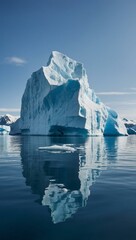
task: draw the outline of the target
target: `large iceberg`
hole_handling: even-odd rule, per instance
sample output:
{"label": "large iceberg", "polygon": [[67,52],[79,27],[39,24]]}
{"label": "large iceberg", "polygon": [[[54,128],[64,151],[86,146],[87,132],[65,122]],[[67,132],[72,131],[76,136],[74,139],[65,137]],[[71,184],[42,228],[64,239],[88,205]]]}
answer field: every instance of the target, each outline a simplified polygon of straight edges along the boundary
{"label": "large iceberg", "polygon": [[31,77],[27,82],[26,88],[22,98],[21,115],[20,123],[21,133],[25,135],[85,135],[89,136],[102,135],[127,135],[127,132],[123,122],[119,117],[117,113],[104,105],[89,86],[87,74],[82,64],[76,61],[71,59],[65,55],[56,51],[53,51],[50,57],[46,67],[42,67],[37,71],[33,73]]}

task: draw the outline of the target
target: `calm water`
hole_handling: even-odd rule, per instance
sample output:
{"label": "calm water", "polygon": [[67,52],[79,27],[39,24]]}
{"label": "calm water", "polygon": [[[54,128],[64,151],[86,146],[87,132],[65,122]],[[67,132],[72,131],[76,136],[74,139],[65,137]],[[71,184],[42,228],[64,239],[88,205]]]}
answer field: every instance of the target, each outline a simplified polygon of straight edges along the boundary
{"label": "calm water", "polygon": [[[33,137],[0,136],[0,240],[52,240],[56,239],[61,240],[136,240],[136,136],[122,137],[94,137],[85,139],[83,138],[65,138]],[[64,152],[58,153],[46,151],[38,151],[38,146],[47,146],[53,144],[72,144],[76,149],[75,153]]]}

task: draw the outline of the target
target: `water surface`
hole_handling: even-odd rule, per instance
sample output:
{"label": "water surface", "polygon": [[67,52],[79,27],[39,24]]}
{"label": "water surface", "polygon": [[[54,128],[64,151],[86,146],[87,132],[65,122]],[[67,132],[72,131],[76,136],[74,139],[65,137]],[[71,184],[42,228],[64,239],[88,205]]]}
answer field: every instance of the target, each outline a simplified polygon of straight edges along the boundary
{"label": "water surface", "polygon": [[[123,240],[136,240],[136,136],[120,137],[100,137],[84,138],[70,137],[66,138],[50,137],[40,137],[0,136],[0,240],[32,240],[52,240],[56,239],[63,240],[67,239],[76,240]],[[39,151],[37,147],[55,145],[69,144],[77,150],[74,152],[61,152]]]}

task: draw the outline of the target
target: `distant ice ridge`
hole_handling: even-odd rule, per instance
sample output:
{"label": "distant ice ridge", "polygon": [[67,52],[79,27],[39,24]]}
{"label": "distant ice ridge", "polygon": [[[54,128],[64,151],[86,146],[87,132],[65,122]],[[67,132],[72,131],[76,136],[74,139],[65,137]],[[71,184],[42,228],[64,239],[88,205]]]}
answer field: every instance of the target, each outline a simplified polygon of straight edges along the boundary
{"label": "distant ice ridge", "polygon": [[26,135],[86,135],[90,136],[101,135],[127,135],[127,132],[123,122],[119,117],[117,113],[104,105],[89,86],[87,74],[82,64],[74,60],[59,52],[53,51],[46,67],[42,67],[37,71],[33,73],[31,77],[27,82],[26,88],[22,98],[21,116],[20,123],[21,133]]}
{"label": "distant ice ridge", "polygon": [[18,117],[10,115],[11,114],[6,114],[2,116],[0,116],[0,135],[10,134],[8,133],[12,134],[12,130],[14,125],[16,130],[14,131],[14,135],[17,131],[18,134],[20,130],[18,129],[17,128],[17,124],[16,124],[18,120]]}
{"label": "distant ice ridge", "polygon": [[13,124],[18,118],[18,117],[10,115],[11,114],[6,114],[0,117],[0,125],[11,126],[11,124]]}
{"label": "distant ice ridge", "polygon": [[136,134],[136,121],[125,119],[127,118],[123,118],[123,121],[127,129],[128,134],[132,135],[130,134]]}

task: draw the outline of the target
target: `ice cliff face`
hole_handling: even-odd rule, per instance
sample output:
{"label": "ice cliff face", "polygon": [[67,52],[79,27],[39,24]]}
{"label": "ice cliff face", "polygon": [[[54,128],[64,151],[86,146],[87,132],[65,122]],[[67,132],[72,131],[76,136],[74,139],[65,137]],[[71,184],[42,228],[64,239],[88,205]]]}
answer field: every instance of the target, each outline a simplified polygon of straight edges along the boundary
{"label": "ice cliff face", "polygon": [[11,124],[10,129],[10,135],[21,135],[21,131],[20,124],[21,120],[20,122],[20,118],[18,118],[15,122]]}
{"label": "ice cliff face", "polygon": [[77,62],[58,52],[54,51],[50,56],[48,64],[32,74],[31,78],[28,80],[24,94],[22,98],[21,117],[20,125],[22,134],[35,135],[106,135],[125,135],[127,132],[123,122],[119,118],[117,113],[106,107],[97,97],[92,89],[90,89],[86,72],[82,64]]}

